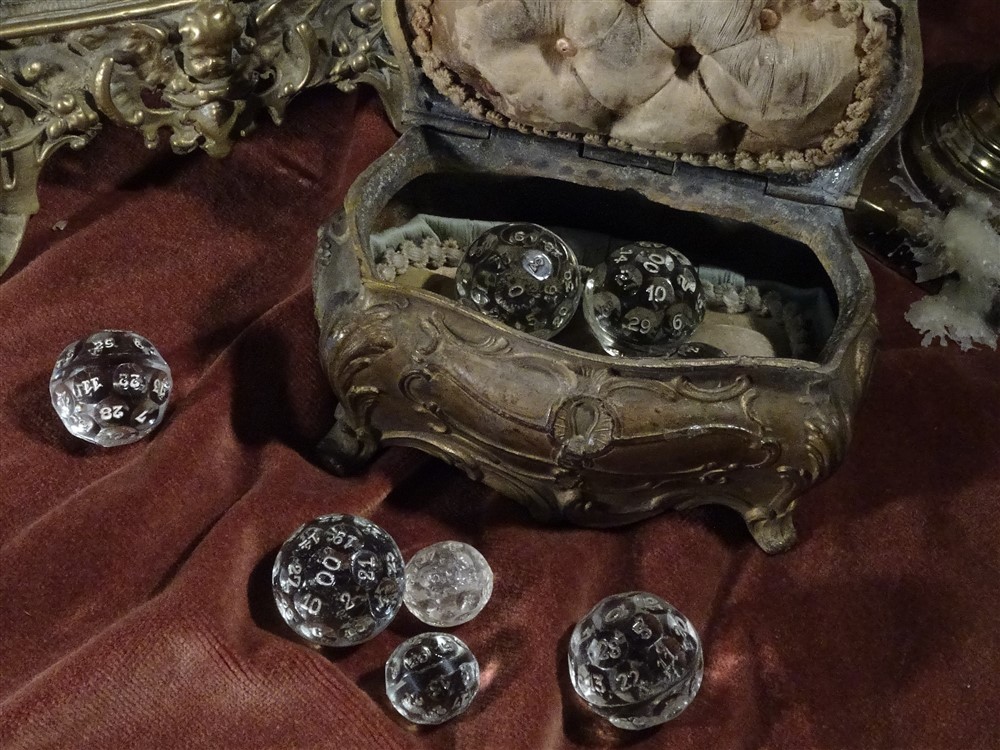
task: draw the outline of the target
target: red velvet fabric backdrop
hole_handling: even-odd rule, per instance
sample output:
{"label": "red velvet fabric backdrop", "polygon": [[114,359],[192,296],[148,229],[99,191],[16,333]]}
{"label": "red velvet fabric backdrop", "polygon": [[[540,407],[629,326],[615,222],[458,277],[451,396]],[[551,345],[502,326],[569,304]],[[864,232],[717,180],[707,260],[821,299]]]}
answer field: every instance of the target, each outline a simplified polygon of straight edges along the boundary
{"label": "red velvet fabric backdrop", "polygon": [[[540,748],[621,746],[687,748],[995,748],[1000,746],[1000,445],[1000,355],[923,347],[901,317],[918,290],[875,265],[883,339],[879,363],[849,457],[835,477],[803,498],[798,515],[801,544],[789,554],[770,559],[756,548],[735,516],[721,509],[667,515],[617,532],[538,527],[517,507],[434,460],[404,449],[388,450],[362,478],[337,479],[314,465],[312,447],[330,425],[334,403],[319,368],[309,283],[316,228],[338,205],[354,177],[395,139],[372,96],[340,96],[330,90],[302,97],[281,129],[265,126],[224,162],[145,151],[134,134],[112,130],[81,154],[62,154],[44,175],[42,213],[33,221],[16,266],[0,282],[0,633],[0,748]],[[393,533],[406,556],[432,541],[457,538],[481,548],[497,573],[494,598],[480,617],[455,631],[478,653],[484,688],[466,716],[437,729],[419,730],[399,720],[384,699],[381,673],[390,650],[420,629],[406,613],[376,640],[347,651],[317,651],[298,643],[278,620],[269,591],[269,572],[276,547],[299,523],[332,510],[366,515]],[[630,588],[656,591],[688,614],[702,634],[706,656],[705,682],[694,704],[674,723],[636,736],[617,732],[583,711],[566,680],[565,650],[569,629],[595,601]],[[173,367],[176,389],[170,416],[153,439],[114,451],[91,448],[65,435],[48,403],[47,378],[63,345],[101,327],[129,327],[152,338]],[[996,0],[925,0],[922,11],[930,64],[997,61]]]}

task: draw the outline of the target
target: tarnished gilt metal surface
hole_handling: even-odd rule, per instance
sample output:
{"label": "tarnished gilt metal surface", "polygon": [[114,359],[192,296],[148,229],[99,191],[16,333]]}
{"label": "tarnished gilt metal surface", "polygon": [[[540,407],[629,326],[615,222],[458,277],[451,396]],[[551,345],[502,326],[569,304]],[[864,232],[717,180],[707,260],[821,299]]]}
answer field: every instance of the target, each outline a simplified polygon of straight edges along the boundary
{"label": "tarnished gilt metal surface", "polygon": [[[539,518],[562,518],[585,525],[612,525],[636,521],[664,510],[717,502],[739,511],[760,547],[772,553],[789,548],[796,538],[791,515],[797,497],[839,465],[850,439],[853,418],[870,375],[876,332],[873,285],[865,264],[851,245],[840,210],[774,198],[737,180],[705,180],[697,169],[679,169],[669,176],[641,168],[582,160],[574,148],[500,130],[483,139],[418,128],[407,131],[399,143],[354,183],[343,211],[322,230],[314,287],[321,332],[321,357],[339,402],[337,423],[322,447],[330,467],[344,473],[364,466],[379,444],[414,446],[463,469],[468,475],[527,505]],[[769,231],[808,244],[832,279],[842,310],[819,363],[777,358],[732,358],[697,361],[616,358],[578,351],[520,333],[431,292],[375,279],[367,239],[400,189],[421,175],[470,173],[517,178],[558,174],[561,181],[605,192],[629,186],[653,203],[768,227]]]}
{"label": "tarnished gilt metal surface", "polygon": [[17,251],[28,217],[38,209],[36,193],[39,171],[60,147],[82,148],[98,133],[103,119],[138,130],[152,148],[165,131],[174,150],[180,154],[200,148],[215,156],[225,156],[236,138],[252,129],[255,118],[263,111],[279,122],[291,98],[305,88],[330,82],[347,91],[361,82],[371,83],[387,97],[395,65],[383,39],[380,5],[373,0],[119,0],[115,2],[58,1],[0,2],[0,270],[6,269]]}
{"label": "tarnished gilt metal surface", "polygon": [[[321,230],[314,283],[322,360],[339,403],[336,424],[321,447],[331,469],[344,473],[363,468],[380,444],[411,445],[446,461],[528,507],[538,516],[596,526],[631,522],[665,510],[718,502],[739,512],[759,545],[769,553],[788,549],[796,539],[791,515],[798,496],[839,466],[851,438],[853,419],[871,372],[876,334],[873,282],[845,227],[842,207],[849,205],[872,156],[906,120],[920,84],[920,45],[915,2],[899,3],[898,72],[883,110],[850,161],[803,184],[789,184],[500,131],[455,110],[423,82],[407,49],[407,32],[392,0],[383,4],[384,28],[399,61],[398,80],[386,102],[389,110],[406,131],[398,144],[360,177],[350,191],[343,209]],[[714,360],[619,359],[572,349],[522,334],[428,291],[376,279],[368,240],[399,207],[394,202],[405,186],[424,175],[485,175],[495,179],[550,178],[592,190],[637,192],[652,204],[750,224],[804,244],[801,251],[815,254],[832,283],[840,307],[836,325],[818,361],[736,357]],[[434,213],[434,196],[421,192],[420,209]]]}

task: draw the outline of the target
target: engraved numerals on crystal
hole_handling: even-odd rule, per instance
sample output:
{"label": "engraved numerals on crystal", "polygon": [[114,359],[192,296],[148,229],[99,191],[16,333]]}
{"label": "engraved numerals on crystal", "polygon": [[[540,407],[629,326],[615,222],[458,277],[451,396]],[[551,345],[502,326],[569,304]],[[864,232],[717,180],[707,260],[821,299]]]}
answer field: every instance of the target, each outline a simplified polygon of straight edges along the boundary
{"label": "engraved numerals on crystal", "polygon": [[456,272],[456,286],[459,299],[462,303],[496,319],[513,328],[543,338],[550,338],[564,328],[576,311],[582,294],[581,274],[574,252],[561,238],[541,226],[530,224],[503,224],[489,230],[472,243],[467,250]]}
{"label": "engraved numerals on crystal", "polygon": [[661,598],[642,592],[633,592],[609,597],[598,604],[576,626],[571,637],[569,649],[570,677],[576,691],[591,709],[622,729],[644,729],[672,719],[689,705],[700,687],[703,669],[703,659],[700,641],[690,622]]}
{"label": "engraved numerals on crystal", "polygon": [[474,547],[457,541],[445,541],[421,549],[408,562],[405,569],[406,587],[404,602],[411,613],[423,622],[436,627],[453,627],[473,619],[483,608],[491,597],[493,586],[493,573],[487,561]]}
{"label": "engraved numerals on crystal", "polygon": [[289,626],[307,640],[327,646],[348,646],[367,640],[382,631],[391,621],[401,606],[404,586],[402,557],[394,541],[384,530],[367,520],[356,516],[333,514],[318,518],[298,529],[283,545],[276,558],[272,573],[272,587],[278,609]]}
{"label": "engraved numerals on crystal", "polygon": [[57,360],[50,381],[50,392],[53,406],[66,427],[73,435],[105,447],[131,443],[147,435],[162,421],[171,390],[170,370],[163,358],[150,342],[137,334],[125,331],[101,331],[66,348]]}
{"label": "engraved numerals on crystal", "polygon": [[640,242],[623,246],[611,253],[606,262],[595,267],[588,278],[583,295],[584,315],[604,350],[613,355],[655,356],[666,355],[692,334],[704,318],[706,306],[697,271],[688,259],[676,250],[656,243]]}
{"label": "engraved numerals on crystal", "polygon": [[394,650],[385,667],[386,692],[390,702],[399,713],[411,722],[422,724],[439,724],[456,716],[468,709],[479,689],[479,666],[475,657],[465,643],[454,636],[444,633],[424,633],[404,642]]}

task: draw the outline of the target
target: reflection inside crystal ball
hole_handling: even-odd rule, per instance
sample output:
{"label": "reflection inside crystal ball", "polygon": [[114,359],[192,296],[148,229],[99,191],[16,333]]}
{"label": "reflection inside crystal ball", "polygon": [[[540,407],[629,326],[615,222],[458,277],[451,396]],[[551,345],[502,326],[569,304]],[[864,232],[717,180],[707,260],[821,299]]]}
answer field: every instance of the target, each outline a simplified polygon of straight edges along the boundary
{"label": "reflection inside crystal ball", "polygon": [[456,288],[460,302],[513,328],[541,338],[550,338],[564,328],[577,310],[582,293],[581,272],[574,252],[559,236],[536,224],[520,223],[499,225],[486,231],[469,246],[456,272]]}
{"label": "reflection inside crystal ball", "polygon": [[428,725],[443,723],[467,710],[478,692],[480,675],[478,661],[465,643],[453,635],[433,632],[418,635],[404,642],[393,651],[385,666],[386,692],[390,702],[401,715],[411,722]]}
{"label": "reflection inside crystal ball", "polygon": [[344,514],[332,514],[319,517],[297,529],[283,545],[276,557],[272,572],[272,589],[278,609],[286,623],[305,640],[321,645],[338,647],[354,645],[371,639],[389,625],[401,606],[404,586],[404,569],[402,556],[394,540],[380,527],[365,518]]}
{"label": "reflection inside crystal ball", "polygon": [[629,592],[608,597],[597,604],[574,628],[568,650],[569,671],[573,687],[590,709],[619,728],[636,730],[648,728],[673,719],[692,702],[701,684],[703,673],[703,658],[700,640],[689,620],[661,598],[647,592]]}
{"label": "reflection inside crystal ball", "polygon": [[135,332],[119,330],[103,330],[67,346],[57,360],[50,378],[50,395],[53,406],[67,430],[77,437],[104,447],[124,445],[145,438],[163,419],[172,388],[171,372],[166,362],[150,341]]}
{"label": "reflection inside crystal ball", "polygon": [[445,541],[425,547],[415,554],[406,565],[406,586],[404,601],[411,613],[423,622],[436,627],[452,627],[470,621],[483,609],[490,598],[493,588],[493,572],[485,558],[472,546],[458,541]]}

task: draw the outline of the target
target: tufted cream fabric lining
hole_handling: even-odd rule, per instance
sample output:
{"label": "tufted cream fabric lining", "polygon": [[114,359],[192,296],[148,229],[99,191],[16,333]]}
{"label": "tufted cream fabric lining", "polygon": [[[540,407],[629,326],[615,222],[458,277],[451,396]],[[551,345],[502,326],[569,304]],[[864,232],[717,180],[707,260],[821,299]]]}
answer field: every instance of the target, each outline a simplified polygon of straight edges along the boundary
{"label": "tufted cream fabric lining", "polygon": [[723,168],[776,173],[802,172],[829,165],[858,138],[873,109],[891,59],[894,14],[879,0],[406,0],[414,48],[428,77],[441,92],[475,116],[501,126]]}

